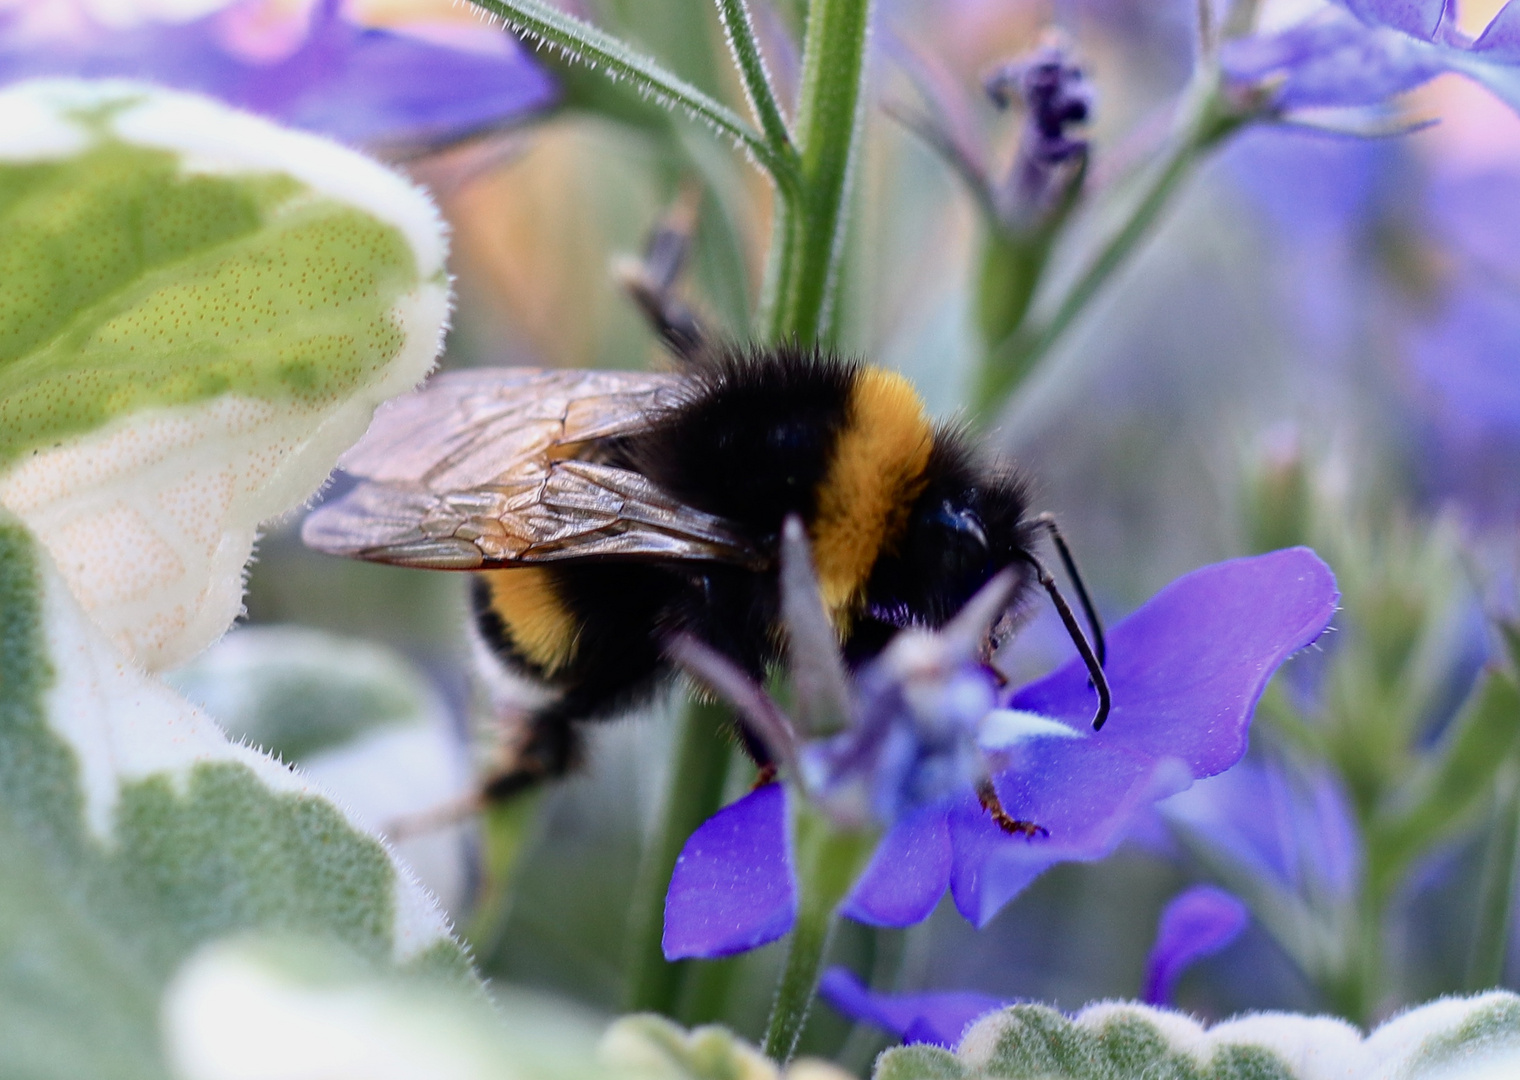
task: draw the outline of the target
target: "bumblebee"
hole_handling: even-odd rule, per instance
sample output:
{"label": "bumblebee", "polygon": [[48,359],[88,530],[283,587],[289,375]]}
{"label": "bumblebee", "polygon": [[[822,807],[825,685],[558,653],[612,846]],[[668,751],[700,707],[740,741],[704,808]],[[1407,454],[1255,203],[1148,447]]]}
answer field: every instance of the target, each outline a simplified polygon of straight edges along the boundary
{"label": "bumblebee", "polygon": [[[505,665],[552,690],[552,698],[529,716],[516,761],[486,789],[499,797],[574,766],[582,723],[618,715],[648,699],[673,674],[664,644],[678,634],[694,635],[759,679],[782,652],[777,550],[784,520],[798,514],[810,538],[821,595],[851,665],[869,660],[903,626],[938,627],[998,571],[1015,568],[1020,598],[1039,585],[1051,596],[1089,670],[1098,699],[1096,727],[1109,711],[1101,628],[1067,549],[1049,516],[1029,516],[1027,487],[1012,470],[980,461],[964,431],[931,422],[917,393],[901,375],[814,349],[708,344],[693,336],[678,371],[663,373],[510,369],[456,371],[435,376],[423,389],[381,406],[366,437],[339,462],[358,485],[309,514],[302,531],[307,545],[326,552],[404,566],[474,571],[473,603],[480,636]],[[1091,643],[1034,548],[1043,531],[1051,534],[1092,629]]]}

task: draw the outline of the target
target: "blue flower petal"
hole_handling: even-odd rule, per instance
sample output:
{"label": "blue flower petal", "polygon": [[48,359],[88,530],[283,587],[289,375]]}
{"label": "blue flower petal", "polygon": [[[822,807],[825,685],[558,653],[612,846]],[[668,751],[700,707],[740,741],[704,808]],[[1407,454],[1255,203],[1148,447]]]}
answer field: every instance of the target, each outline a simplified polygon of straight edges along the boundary
{"label": "blue flower petal", "polygon": [[969,1026],[982,1016],[1005,1006],[1011,1002],[976,992],[943,992],[893,995],[871,992],[847,969],[831,968],[823,975],[818,988],[820,997],[846,1016],[890,1031],[907,1043],[927,1043],[947,1047],[955,1046]]}
{"label": "blue flower petal", "polygon": [[1041,740],[1017,769],[1004,772],[995,779],[1001,802],[1011,816],[1041,825],[1050,835],[1031,838],[1009,836],[971,795],[957,801],[948,814],[953,856],[951,891],[958,910],[967,920],[980,927],[1049,867],[1061,861],[1092,861],[1108,856],[1125,836],[1136,817],[1150,805],[1187,787],[1194,779],[1183,764],[1172,758],[1152,760],[1106,746],[1098,738]]}
{"label": "blue flower petal", "polygon": [[122,31],[100,31],[69,41],[15,41],[0,22],[0,81],[45,75],[140,78],[207,95],[293,125],[360,145],[429,144],[448,141],[517,119],[552,104],[558,92],[552,79],[513,38],[497,33],[481,36],[481,48],[453,48],[409,34],[356,26],[340,14],[338,0],[320,0],[305,35],[292,51],[273,59],[249,57],[229,48],[223,11],[182,24],[150,24]]}
{"label": "blue flower petal", "polygon": [[876,926],[903,927],[922,921],[933,909],[949,884],[951,867],[951,844],[945,810],[941,807],[928,807],[910,814],[898,821],[884,836],[866,869],[841,908],[841,913],[854,920]]}
{"label": "blue flower petal", "polygon": [[798,901],[784,786],[773,783],[761,787],[715,814],[691,835],[678,858],[667,895],[662,946],[667,959],[722,957],[755,948],[787,934],[795,921]]}
{"label": "blue flower petal", "polygon": [[1520,2],[1510,0],[1492,19],[1471,48],[1474,53],[1500,62],[1520,63]]}
{"label": "blue flower petal", "polygon": [[[1093,740],[1148,760],[1174,756],[1184,762],[1195,778],[1214,775],[1238,761],[1246,748],[1249,719],[1271,676],[1287,657],[1312,643],[1327,628],[1339,599],[1331,569],[1308,548],[1295,548],[1206,566],[1173,582],[1109,633],[1106,671],[1113,693],[1113,708],[1105,727]],[[1095,700],[1083,664],[1075,659],[1051,675],[1022,689],[1012,699],[1011,706],[1056,718],[1085,731]]]}
{"label": "blue flower petal", "polygon": [[1092,861],[1110,854],[1146,807],[1232,765],[1245,753],[1250,718],[1268,680],[1285,659],[1317,638],[1331,620],[1338,596],[1330,569],[1310,550],[1299,548],[1207,566],[1174,582],[1109,633],[1107,670],[1115,706],[1102,733],[1088,730],[1094,696],[1079,660],[1015,694],[1012,707],[1053,717],[1082,735],[1078,738],[1034,738],[1017,746],[995,779],[1000,801],[1011,816],[1041,825],[1050,835],[1032,839],[1005,834],[969,793],[955,801],[948,813],[953,856],[951,891],[960,912],[979,926],[1056,861]]}
{"label": "blue flower petal", "polygon": [[1441,23],[1448,0],[1336,0],[1367,24],[1386,26],[1425,41],[1433,40]]}
{"label": "blue flower petal", "polygon": [[1274,101],[1283,109],[1376,106],[1442,73],[1448,66],[1440,48],[1391,29],[1363,25],[1345,17],[1317,20],[1294,26],[1278,34],[1241,39],[1227,43],[1221,51],[1221,64],[1232,81],[1249,84],[1280,80]]}
{"label": "blue flower petal", "polygon": [[1196,961],[1220,952],[1234,941],[1244,929],[1250,917],[1245,906],[1235,895],[1217,887],[1202,885],[1184,890],[1169,902],[1159,920],[1157,937],[1147,961],[1144,999],[1149,1005],[1170,1005],[1176,984],[1182,973]]}

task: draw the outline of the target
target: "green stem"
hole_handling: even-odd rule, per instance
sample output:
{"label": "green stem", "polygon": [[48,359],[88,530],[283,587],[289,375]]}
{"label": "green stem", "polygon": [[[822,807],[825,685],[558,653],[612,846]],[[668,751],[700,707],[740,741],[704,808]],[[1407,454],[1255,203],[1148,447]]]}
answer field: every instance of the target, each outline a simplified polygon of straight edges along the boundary
{"label": "green stem", "polygon": [[753,23],[745,0],[716,0],[718,12],[734,60],[741,76],[747,100],[769,144],[779,154],[792,155],[791,138],[754,32]]}
{"label": "green stem", "polygon": [[682,109],[740,145],[774,178],[779,188],[788,183],[794,166],[792,155],[757,132],[737,114],[620,40],[595,26],[566,13],[543,0],[471,0],[477,6],[502,20],[509,28],[532,41],[547,43],[615,79],[624,79],[668,107]]}
{"label": "green stem", "polygon": [[770,1014],[763,1045],[764,1053],[783,1065],[793,1056],[812,1004],[821,968],[837,921],[836,909],[854,883],[874,845],[874,837],[868,833],[839,831],[817,811],[805,806],[799,811],[796,826],[796,858],[801,893],[797,918],[789,941],[787,957]]}
{"label": "green stem", "polygon": [[864,114],[867,34],[873,0],[813,0],[809,6],[795,133],[799,167],[795,193],[780,187],[763,314],[773,340],[796,338],[805,344],[828,336],[833,293],[843,253],[848,190],[859,150]]}
{"label": "green stem", "polygon": [[1142,243],[1205,153],[1245,123],[1249,117],[1233,110],[1218,93],[1217,76],[1209,76],[1191,98],[1195,103],[1186,110],[1187,118],[1164,157],[1152,168],[1139,195],[1117,230],[1100,247],[1097,254],[1057,301],[1052,314],[1039,325],[1022,325],[988,354],[983,365],[975,405],[979,419],[986,423],[1045,356]]}
{"label": "green stem", "polygon": [[1502,982],[1513,920],[1517,866],[1520,861],[1520,768],[1512,759],[1499,775],[1494,786],[1494,816],[1485,851],[1473,937],[1466,971],[1466,988],[1474,992],[1499,986]]}
{"label": "green stem", "polygon": [[691,833],[720,807],[733,748],[727,711],[717,704],[687,703],[680,724],[661,821],[644,854],[631,907],[630,928],[631,951],[628,1002],[629,1011],[651,1011],[674,1017],[678,1008],[686,962],[667,963],[662,947],[665,896],[677,857]]}

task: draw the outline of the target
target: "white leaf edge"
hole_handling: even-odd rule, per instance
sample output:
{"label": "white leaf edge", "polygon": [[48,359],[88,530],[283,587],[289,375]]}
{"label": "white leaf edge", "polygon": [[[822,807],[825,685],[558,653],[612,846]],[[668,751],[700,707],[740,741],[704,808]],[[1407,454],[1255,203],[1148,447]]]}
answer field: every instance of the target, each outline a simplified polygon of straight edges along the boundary
{"label": "white leaf edge", "polygon": [[[1365,1038],[1357,1027],[1336,1017],[1277,1012],[1248,1014],[1207,1027],[1186,1014],[1131,1002],[1113,1001],[1090,1004],[1071,1019],[1076,1026],[1095,1032],[1116,1020],[1136,1019],[1154,1028],[1173,1049],[1208,1064],[1222,1048],[1237,1046],[1257,1047],[1269,1051],[1290,1068],[1297,1080],[1506,1080],[1520,1075],[1520,1027],[1509,1040],[1472,1049],[1462,1060],[1444,1060],[1424,1068],[1417,1059],[1429,1047],[1489,1009],[1520,1007],[1520,995],[1497,989],[1477,996],[1442,998],[1411,1009],[1385,1022]],[[970,1026],[958,1048],[958,1056],[973,1068],[990,1063],[1004,1030],[999,1013],[992,1013]]]}
{"label": "white leaf edge", "polygon": [[117,105],[104,123],[118,139],[181,154],[185,172],[223,175],[285,173],[324,197],[346,203],[399,230],[417,260],[417,284],[395,300],[391,311],[406,341],[379,381],[316,408],[272,403],[229,393],[195,405],[148,409],[118,418],[89,434],[28,457],[0,474],[0,499],[49,547],[76,596],[117,645],[153,672],[181,665],[222,635],[242,611],[243,573],[261,526],[305,504],[325,481],[339,454],[364,434],[377,404],[416,385],[429,372],[441,347],[450,308],[444,227],[430,199],[406,180],[358,152],[311,134],[293,131],[198,96],[123,80],[38,79],[0,90],[0,161],[38,161],[73,156],[92,141],[71,110]]}
{"label": "white leaf edge", "polygon": [[471,995],[456,987],[423,985],[358,974],[347,978],[298,972],[264,941],[236,938],[210,943],[190,958],[173,977],[161,1005],[161,1029],[166,1056],[178,1080],[333,1080],[360,1076],[367,1080],[515,1080],[578,1077],[614,1080],[627,1074],[597,1065],[591,1053],[597,1038],[597,1021],[576,1006],[522,993],[500,992],[494,1008],[482,995]]}
{"label": "white leaf edge", "polygon": [[45,646],[54,668],[54,679],[43,700],[50,728],[72,749],[77,759],[86,830],[97,842],[112,845],[116,810],[123,784],[167,774],[181,791],[193,766],[224,762],[243,765],[271,792],[322,798],[338,807],[357,834],[383,845],[393,873],[392,958],[402,963],[451,938],[449,924],[437,902],[384,840],[374,835],[348,808],[327,794],[298,769],[288,767],[250,746],[230,742],[211,718],[121,653],[82,610],[41,545],[34,545]]}

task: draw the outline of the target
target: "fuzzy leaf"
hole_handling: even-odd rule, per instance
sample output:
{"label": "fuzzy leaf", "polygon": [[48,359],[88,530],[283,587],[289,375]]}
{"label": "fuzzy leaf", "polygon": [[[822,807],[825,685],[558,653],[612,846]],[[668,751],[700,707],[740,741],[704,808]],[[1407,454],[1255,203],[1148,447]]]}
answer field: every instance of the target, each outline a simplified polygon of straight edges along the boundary
{"label": "fuzzy leaf", "polygon": [[428,199],[398,176],[350,150],[186,94],[115,81],[39,80],[0,92],[0,388],[0,499],[49,546],[69,587],[117,645],[152,671],[176,666],[219,637],[240,611],[243,571],[259,524],[301,505],[326,477],[336,456],[362,434],[377,403],[419,382],[435,358],[449,301],[441,226]]}
{"label": "fuzzy leaf", "polygon": [[480,991],[385,973],[350,953],[302,939],[240,939],[214,944],[196,954],[176,975],[165,999],[163,1026],[167,1053],[180,1080],[305,1080],[329,1077],[363,1077],[369,1080],[610,1080],[617,1077],[591,1058],[597,1029],[588,1017],[564,1006],[506,990],[496,993],[494,1006]]}
{"label": "fuzzy leaf", "polygon": [[603,1065],[633,1080],[852,1080],[851,1076],[828,1062],[805,1058],[792,1062],[784,1073],[758,1049],[719,1025],[707,1025],[688,1032],[660,1015],[638,1014],[620,1018],[606,1031],[597,1053]]}
{"label": "fuzzy leaf", "polygon": [[1268,1012],[1244,1017],[1206,1028],[1184,1014],[1130,1003],[1104,1003],[1090,1006],[1072,1018],[1040,1005],[1017,1005],[986,1017],[970,1028],[955,1053],[922,1045],[889,1050],[878,1059],[873,1080],[1138,1080],[1161,1077],[1191,1080],[1433,1080],[1510,1075],[1506,1070],[1520,1063],[1520,996],[1497,990],[1471,999],[1442,999],[1400,1015],[1365,1038],[1343,1020]]}
{"label": "fuzzy leaf", "polygon": [[316,753],[345,744],[366,731],[424,723],[435,707],[423,678],[405,658],[385,646],[298,626],[251,626],[228,635],[192,663],[165,676],[170,685],[212,715],[231,738],[244,740],[287,762],[301,762]]}
{"label": "fuzzy leaf", "polygon": [[0,515],[0,866],[0,1076],[75,1077],[160,1076],[165,1072],[155,1031],[161,992],[175,970],[206,941],[233,933],[270,930],[327,939],[378,967],[433,972],[446,981],[470,983],[466,961],[433,901],[375,838],[364,833],[301,775],[248,747],[230,743],[209,718],[122,656],[78,605],[45,551],[14,518]]}

